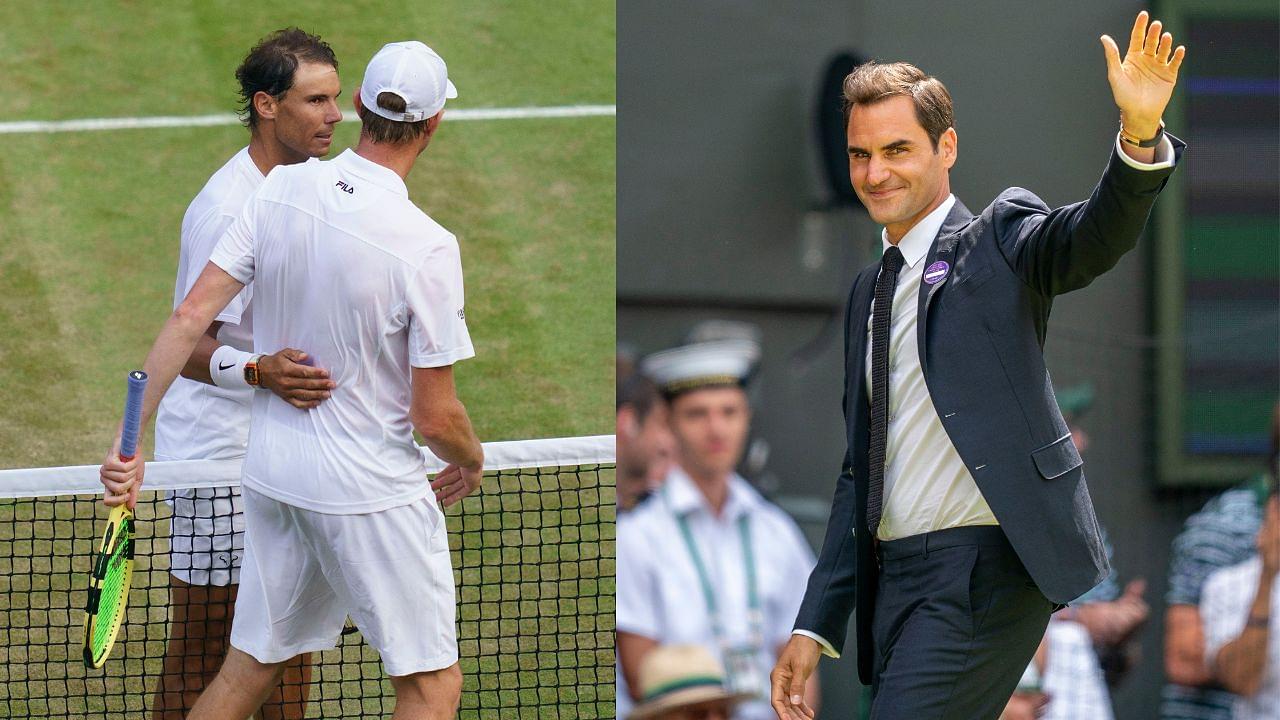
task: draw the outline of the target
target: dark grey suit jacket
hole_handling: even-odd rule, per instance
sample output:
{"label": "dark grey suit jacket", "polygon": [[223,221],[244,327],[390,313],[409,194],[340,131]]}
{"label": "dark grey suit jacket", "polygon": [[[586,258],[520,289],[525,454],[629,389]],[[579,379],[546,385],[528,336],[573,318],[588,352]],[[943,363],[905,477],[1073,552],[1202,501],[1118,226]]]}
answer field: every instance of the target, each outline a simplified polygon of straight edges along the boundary
{"label": "dark grey suit jacket", "polygon": [[[921,286],[918,315],[919,355],[930,396],[949,437],[1027,570],[1049,600],[1064,605],[1104,579],[1109,568],[1079,456],[1056,402],[1042,352],[1054,296],[1084,287],[1135,247],[1156,197],[1174,168],[1143,172],[1124,163],[1114,150],[1104,174],[1087,201],[1051,210],[1031,192],[1018,187],[1004,191],[976,218],[959,201],[953,206],[924,260],[925,268],[942,259],[952,267],[948,276],[938,284]],[[870,684],[873,651],[870,631],[878,574],[871,534],[865,530],[868,481],[869,405],[865,378],[866,330],[878,268],[878,262],[862,270],[853,283],[846,310],[844,407],[848,448],[837,483],[826,535],[817,566],[811,575],[795,628],[814,632],[841,650],[851,613],[857,606],[858,667],[862,682]],[[1186,145],[1171,136],[1177,159]]]}

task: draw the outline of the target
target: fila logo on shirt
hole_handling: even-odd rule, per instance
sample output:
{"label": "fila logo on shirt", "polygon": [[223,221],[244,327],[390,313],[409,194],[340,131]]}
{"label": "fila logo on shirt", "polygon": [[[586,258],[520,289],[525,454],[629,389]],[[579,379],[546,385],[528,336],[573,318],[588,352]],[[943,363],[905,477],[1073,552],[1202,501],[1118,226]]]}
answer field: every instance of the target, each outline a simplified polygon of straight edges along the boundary
{"label": "fila logo on shirt", "polygon": [[346,181],[340,180],[336,183],[336,187],[337,187],[345,193],[353,195],[355,191],[353,186],[348,184]]}

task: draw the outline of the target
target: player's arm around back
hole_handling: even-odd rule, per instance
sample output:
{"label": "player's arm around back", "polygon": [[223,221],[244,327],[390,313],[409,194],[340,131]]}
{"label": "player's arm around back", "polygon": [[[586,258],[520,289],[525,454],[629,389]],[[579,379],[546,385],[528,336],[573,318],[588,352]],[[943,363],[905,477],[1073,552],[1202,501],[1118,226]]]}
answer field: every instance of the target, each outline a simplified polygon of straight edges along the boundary
{"label": "player's arm around back", "polygon": [[452,365],[433,368],[412,367],[412,397],[409,418],[431,452],[449,464],[431,483],[441,505],[449,506],[478,489],[482,478],[483,449],[474,431],[465,407],[457,396]]}

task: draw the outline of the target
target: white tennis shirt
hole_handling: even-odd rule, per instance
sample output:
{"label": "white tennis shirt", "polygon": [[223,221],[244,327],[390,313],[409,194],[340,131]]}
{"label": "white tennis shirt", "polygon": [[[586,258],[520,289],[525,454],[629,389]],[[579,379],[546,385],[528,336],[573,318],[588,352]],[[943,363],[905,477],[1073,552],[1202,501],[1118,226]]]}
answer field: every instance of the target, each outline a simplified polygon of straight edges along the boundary
{"label": "white tennis shirt", "polygon": [[[162,400],[156,415],[155,450],[156,460],[225,459],[244,457],[249,427],[252,388],[221,388],[178,376]],[[246,202],[263,182],[264,177],[250,157],[246,146],[213,174],[188,207],[182,222],[179,261],[174,296],[174,308],[181,303],[207,264],[211,252],[225,231],[240,214]],[[219,342],[247,351],[253,349],[250,309],[253,288],[250,284],[220,312],[216,320],[224,323],[218,333]]]}
{"label": "white tennis shirt", "polygon": [[255,392],[242,485],[285,503],[318,512],[341,514],[369,513],[411,503],[431,493],[409,417],[411,394],[410,367],[443,367],[474,355],[463,312],[463,278],[457,239],[410,202],[405,184],[397,174],[348,150],[332,161],[275,167],[215,248],[209,260],[254,289],[254,351],[266,353],[293,346],[309,353],[337,384],[331,398],[310,410],[298,410],[270,392]]}

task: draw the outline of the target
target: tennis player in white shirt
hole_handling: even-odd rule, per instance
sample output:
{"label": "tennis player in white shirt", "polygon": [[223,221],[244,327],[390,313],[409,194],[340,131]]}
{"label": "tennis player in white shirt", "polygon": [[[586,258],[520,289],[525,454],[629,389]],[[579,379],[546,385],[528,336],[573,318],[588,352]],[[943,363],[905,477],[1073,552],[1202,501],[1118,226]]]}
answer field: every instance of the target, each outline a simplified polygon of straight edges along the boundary
{"label": "tennis player in white shirt", "polygon": [[[151,377],[144,402],[144,426],[211,320],[249,281],[254,284],[254,346],[305,348],[337,385],[328,401],[306,411],[264,392],[255,396],[242,484],[247,527],[239,593],[228,658],[189,716],[192,720],[245,719],[261,705],[290,657],[336,646],[347,614],[379,653],[396,692],[395,720],[453,718],[462,690],[454,622],[456,601],[441,505],[451,505],[480,486],[483,451],[454,387],[452,364],[474,354],[464,318],[462,273],[457,240],[409,201],[404,180],[440,125],[446,98],[457,96],[442,59],[422,42],[388,44],[371,59],[354,106],[363,124],[358,147],[329,162],[282,166],[273,170],[220,242],[196,284],[162,329],[143,367]],[[141,460],[120,461],[117,442],[101,472],[109,506],[136,496],[144,474]],[[427,485],[424,460],[412,440],[415,427],[447,466]]]}
{"label": "tennis player in white shirt", "polygon": [[[341,90],[335,53],[322,39],[293,26],[270,34],[253,47],[236,70],[250,142],[214,173],[188,207],[183,219],[174,306],[178,307],[205,267],[214,247],[274,166],[308,161],[328,153],[335,124],[343,118],[336,102]],[[306,366],[306,353],[290,347],[271,354],[253,353],[251,284],[218,313],[157,410],[155,429],[156,460],[243,459],[246,450],[252,398],[256,391],[271,391],[300,409],[317,405],[327,397],[332,384],[323,368]],[[157,677],[151,720],[182,720],[202,690],[214,678],[226,655],[243,551],[243,509],[238,487],[173,490],[165,496],[172,509],[169,540],[169,635],[161,674]],[[291,720],[303,718],[310,679],[309,659],[301,655],[260,713],[260,720]]]}

